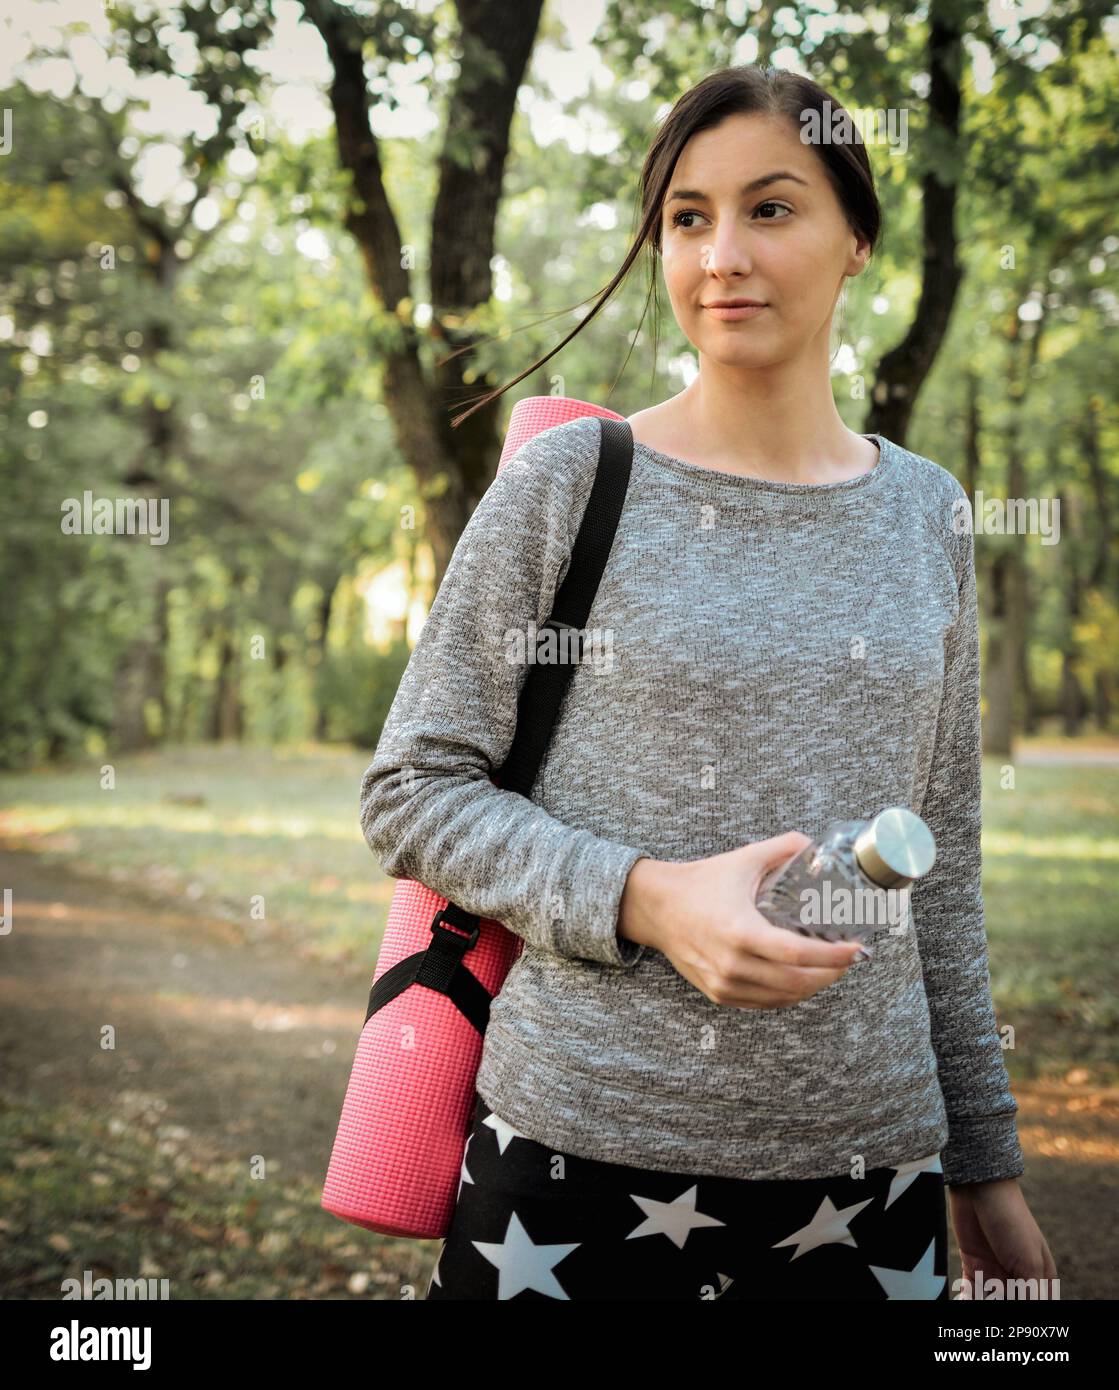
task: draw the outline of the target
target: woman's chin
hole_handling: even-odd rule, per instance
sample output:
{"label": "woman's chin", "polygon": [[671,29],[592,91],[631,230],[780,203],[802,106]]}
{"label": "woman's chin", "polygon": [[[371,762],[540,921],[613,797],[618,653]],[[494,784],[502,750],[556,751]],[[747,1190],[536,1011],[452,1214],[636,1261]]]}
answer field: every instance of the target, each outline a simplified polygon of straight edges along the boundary
{"label": "woman's chin", "polygon": [[764,346],[757,343],[729,343],[725,341],[703,343],[699,346],[705,358],[721,366],[748,369],[763,369],[774,366],[782,359],[782,355],[774,351],[772,344]]}

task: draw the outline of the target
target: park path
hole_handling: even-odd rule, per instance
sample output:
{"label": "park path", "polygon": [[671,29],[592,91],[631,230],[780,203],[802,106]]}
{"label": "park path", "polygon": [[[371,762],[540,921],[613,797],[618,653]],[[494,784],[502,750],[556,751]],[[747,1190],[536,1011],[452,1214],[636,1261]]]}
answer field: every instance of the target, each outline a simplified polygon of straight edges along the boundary
{"label": "park path", "polygon": [[[164,1101],[163,1122],[184,1127],[231,1157],[262,1152],[287,1177],[305,1177],[322,1184],[367,998],[374,957],[360,970],[329,965],[305,956],[279,932],[249,942],[237,926],[190,906],[162,901],[136,888],[86,877],[27,852],[0,851],[0,882],[12,891],[14,926],[0,941],[0,1071],[7,1089],[112,1110],[124,1089]],[[102,1051],[99,1031],[108,1023],[116,1029],[116,1050]]]}
{"label": "park path", "polygon": [[[28,850],[0,849],[0,883],[13,890],[14,928],[0,943],[0,1069],[6,1090],[113,1109],[126,1089],[157,1097],[165,1103],[164,1119],[236,1158],[250,1150],[279,1160],[283,1176],[321,1185],[365,1004],[371,966],[340,968],[306,957],[282,935],[249,941],[228,921],[51,864]],[[1119,1227],[1119,1093],[1073,1082],[1018,1083],[1019,1130],[1028,1165],[1022,1188],[1057,1260],[1062,1298],[1119,1298],[1116,1252]],[[99,1050],[99,1030],[108,1022],[117,1028],[116,1053]],[[960,1268],[953,1248],[952,1278]]]}

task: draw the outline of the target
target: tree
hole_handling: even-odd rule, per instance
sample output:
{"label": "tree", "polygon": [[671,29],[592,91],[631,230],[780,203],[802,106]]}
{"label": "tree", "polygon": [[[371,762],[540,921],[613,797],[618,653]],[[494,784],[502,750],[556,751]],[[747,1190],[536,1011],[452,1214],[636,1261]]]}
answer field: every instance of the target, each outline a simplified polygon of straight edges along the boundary
{"label": "tree", "polygon": [[[432,366],[424,363],[415,311],[420,291],[414,276],[414,249],[405,246],[385,185],[378,143],[369,123],[370,91],[365,69],[366,49],[381,73],[390,62],[410,60],[418,44],[430,45],[435,34],[408,8],[388,3],[367,14],[327,0],[302,0],[304,9],[323,37],[334,73],[330,90],[340,163],[353,179],[344,223],[360,247],[370,289],[390,326],[382,333],[385,402],[392,414],[399,446],[417,476],[426,508],[426,533],[435,553],[438,584],[468,517],[492,478],[493,461],[500,450],[497,403],[472,415],[452,442],[447,407],[459,401],[468,382],[466,358],[458,354]],[[543,0],[523,0],[515,6],[484,0],[458,0],[457,76],[448,97],[444,143],[437,167],[437,185],[431,219],[428,276],[431,318],[425,332],[435,342],[461,347],[480,336],[465,323],[472,312],[491,301],[494,234],[515,103],[537,31]]]}

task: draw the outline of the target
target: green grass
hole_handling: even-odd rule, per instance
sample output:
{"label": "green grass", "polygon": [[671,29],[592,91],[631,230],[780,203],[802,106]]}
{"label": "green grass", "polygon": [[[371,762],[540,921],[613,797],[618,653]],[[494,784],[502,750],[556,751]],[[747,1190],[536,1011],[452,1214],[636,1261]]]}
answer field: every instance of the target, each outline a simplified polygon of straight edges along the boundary
{"label": "green grass", "polygon": [[166,1125],[140,1092],[125,1092],[119,1113],[107,1119],[82,1107],[53,1104],[42,1097],[0,1096],[0,1286],[6,1299],[58,1300],[68,1291],[63,1280],[104,1279],[167,1279],[166,1296],[173,1301],[197,1299],[423,1299],[438,1250],[436,1243],[382,1237],[347,1225],[320,1209],[320,1186],[249,1174],[246,1164],[223,1161],[199,1147],[198,1139]]}
{"label": "green grass", "polygon": [[[126,883],[135,882],[247,924],[253,895],[263,895],[269,922],[293,933],[327,959],[345,956],[369,964],[376,955],[394,885],[365,844],[358,823],[358,790],[370,753],[317,747],[287,750],[201,747],[116,759],[116,790],[101,790],[99,763],[1,777],[0,796],[8,809],[0,822],[12,838],[30,838],[44,855]],[[1014,789],[1001,788],[1001,763],[991,758],[984,767],[984,887],[993,987],[1001,1023],[1015,1029],[1015,1047],[1006,1054],[1012,1075],[1038,1077],[1085,1066],[1094,1081],[1112,1085],[1119,1076],[1119,978],[1111,940],[1119,914],[1119,764],[1091,766],[1016,765]],[[202,796],[204,805],[185,805],[167,798]]]}
{"label": "green grass", "polygon": [[1119,765],[1075,766],[1016,765],[1014,789],[1001,788],[1001,765],[989,760],[984,769],[984,896],[993,990],[1001,1025],[1015,1028],[1015,1049],[1006,1055],[1012,1076],[1035,1078],[1084,1067],[1097,1084],[1115,1084],[1119,1074],[1119,974],[1114,949],[1115,925],[1119,920]]}
{"label": "green grass", "polygon": [[[251,923],[254,897],[262,896],[268,923],[294,932],[326,960],[347,957],[371,964],[378,948],[394,886],[362,838],[358,817],[359,786],[372,754],[317,746],[292,750],[209,746],[114,758],[115,789],[101,789],[101,762],[0,777],[0,826],[10,837],[31,839],[44,858],[122,883],[136,883],[238,922]],[[204,804],[193,805],[170,799],[201,797]]]}

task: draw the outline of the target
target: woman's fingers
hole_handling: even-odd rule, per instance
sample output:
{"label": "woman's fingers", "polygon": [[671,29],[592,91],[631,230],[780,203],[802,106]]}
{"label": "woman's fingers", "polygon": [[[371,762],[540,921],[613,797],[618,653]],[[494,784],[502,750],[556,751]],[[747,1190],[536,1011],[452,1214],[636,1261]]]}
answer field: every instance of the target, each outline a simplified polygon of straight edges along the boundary
{"label": "woman's fingers", "polygon": [[742,946],[749,956],[794,970],[807,969],[841,970],[852,961],[862,946],[861,942],[850,940],[830,942],[818,937],[804,936],[769,921],[755,909],[751,909],[753,915],[748,926],[743,929]]}

